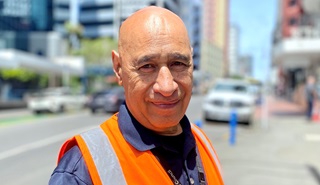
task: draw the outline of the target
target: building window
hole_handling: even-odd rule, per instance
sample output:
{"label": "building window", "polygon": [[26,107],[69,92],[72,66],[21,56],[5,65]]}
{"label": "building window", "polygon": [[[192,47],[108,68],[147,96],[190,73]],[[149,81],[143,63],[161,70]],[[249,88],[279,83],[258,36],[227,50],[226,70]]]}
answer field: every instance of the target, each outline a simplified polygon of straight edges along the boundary
{"label": "building window", "polygon": [[289,6],[295,6],[297,4],[297,0],[290,0],[289,2]]}
{"label": "building window", "polygon": [[296,18],[290,18],[289,21],[289,25],[292,26],[297,25],[297,21],[298,22]]}
{"label": "building window", "polygon": [[93,21],[85,23],[82,23],[82,25],[86,27],[87,26],[97,26],[108,25],[112,25],[113,23],[113,21],[112,20],[108,20],[106,21]]}
{"label": "building window", "polygon": [[113,4],[107,4],[103,5],[98,5],[86,6],[82,6],[81,9],[83,11],[87,11],[98,10],[105,9],[112,10],[113,8]]}

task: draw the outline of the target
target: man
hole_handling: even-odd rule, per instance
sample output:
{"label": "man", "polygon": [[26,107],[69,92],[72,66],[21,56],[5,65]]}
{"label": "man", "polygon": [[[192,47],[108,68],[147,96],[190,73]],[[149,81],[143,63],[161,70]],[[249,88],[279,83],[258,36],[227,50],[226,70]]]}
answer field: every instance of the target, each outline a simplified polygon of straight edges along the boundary
{"label": "man", "polygon": [[58,165],[52,175],[49,184],[153,184],[206,184],[223,185],[219,161],[210,142],[200,129],[190,123],[185,114],[188,105],[191,98],[193,75],[192,49],[190,45],[187,31],[181,19],[167,9],[152,6],[141,9],[125,20],[120,28],[118,50],[112,52],[113,68],[119,84],[124,87],[126,100],[118,112],[105,122],[101,124],[99,128],[80,134],[65,143],[60,152]]}
{"label": "man", "polygon": [[314,106],[316,99],[317,95],[316,90],[316,81],[314,76],[311,75],[307,77],[307,79],[305,87],[305,92],[307,107],[306,115],[308,120],[311,121],[312,119],[312,117]]}

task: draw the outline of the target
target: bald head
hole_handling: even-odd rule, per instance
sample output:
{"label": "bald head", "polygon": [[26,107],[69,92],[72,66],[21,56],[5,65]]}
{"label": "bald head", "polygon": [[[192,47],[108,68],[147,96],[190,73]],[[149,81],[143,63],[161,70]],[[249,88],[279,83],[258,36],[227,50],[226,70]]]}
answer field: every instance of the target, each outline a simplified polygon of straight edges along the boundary
{"label": "bald head", "polygon": [[[182,20],[177,15],[170,11],[164,8],[153,6],[149,6],[138,11],[133,14],[124,21],[120,28],[119,37],[119,52],[128,49],[125,47],[132,47],[129,43],[143,42],[149,39],[154,40],[154,37],[156,36],[160,37],[165,36],[173,37],[172,36],[185,40],[190,46],[189,41],[188,34],[185,26]],[[153,37],[147,37],[151,35]]]}

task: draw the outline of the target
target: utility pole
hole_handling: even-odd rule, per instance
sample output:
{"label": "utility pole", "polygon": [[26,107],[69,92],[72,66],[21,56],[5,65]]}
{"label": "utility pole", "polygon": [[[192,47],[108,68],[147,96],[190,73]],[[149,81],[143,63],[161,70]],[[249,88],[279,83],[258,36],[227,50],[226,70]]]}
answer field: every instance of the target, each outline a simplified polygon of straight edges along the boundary
{"label": "utility pole", "polygon": [[122,17],[121,19],[122,11],[122,0],[113,0],[114,8],[114,16],[115,14],[114,19],[114,38],[118,38],[119,30],[121,23]]}
{"label": "utility pole", "polygon": [[[80,26],[79,25],[79,0],[71,0],[70,3],[70,18],[69,23],[70,21],[71,26],[76,27]],[[70,33],[70,41],[73,49],[79,49],[79,40],[76,34],[77,33]]]}

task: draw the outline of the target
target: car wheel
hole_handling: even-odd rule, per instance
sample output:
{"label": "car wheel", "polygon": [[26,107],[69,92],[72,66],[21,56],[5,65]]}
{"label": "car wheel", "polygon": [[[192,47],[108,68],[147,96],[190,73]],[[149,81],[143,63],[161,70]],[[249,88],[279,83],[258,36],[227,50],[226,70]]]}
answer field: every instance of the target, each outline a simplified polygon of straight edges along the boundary
{"label": "car wheel", "polygon": [[253,119],[251,119],[247,120],[245,123],[244,121],[244,125],[248,126],[252,125],[253,121]]}
{"label": "car wheel", "polygon": [[65,111],[65,106],[64,105],[60,105],[58,112],[60,113],[64,113]]}
{"label": "car wheel", "polygon": [[248,126],[251,125],[251,121],[246,121],[248,122],[244,122],[244,125]]}
{"label": "car wheel", "polygon": [[33,113],[33,114],[38,115],[42,112],[38,110],[34,110]]}
{"label": "car wheel", "polygon": [[205,112],[203,118],[205,121],[211,121],[211,119],[209,117],[207,112]]}

